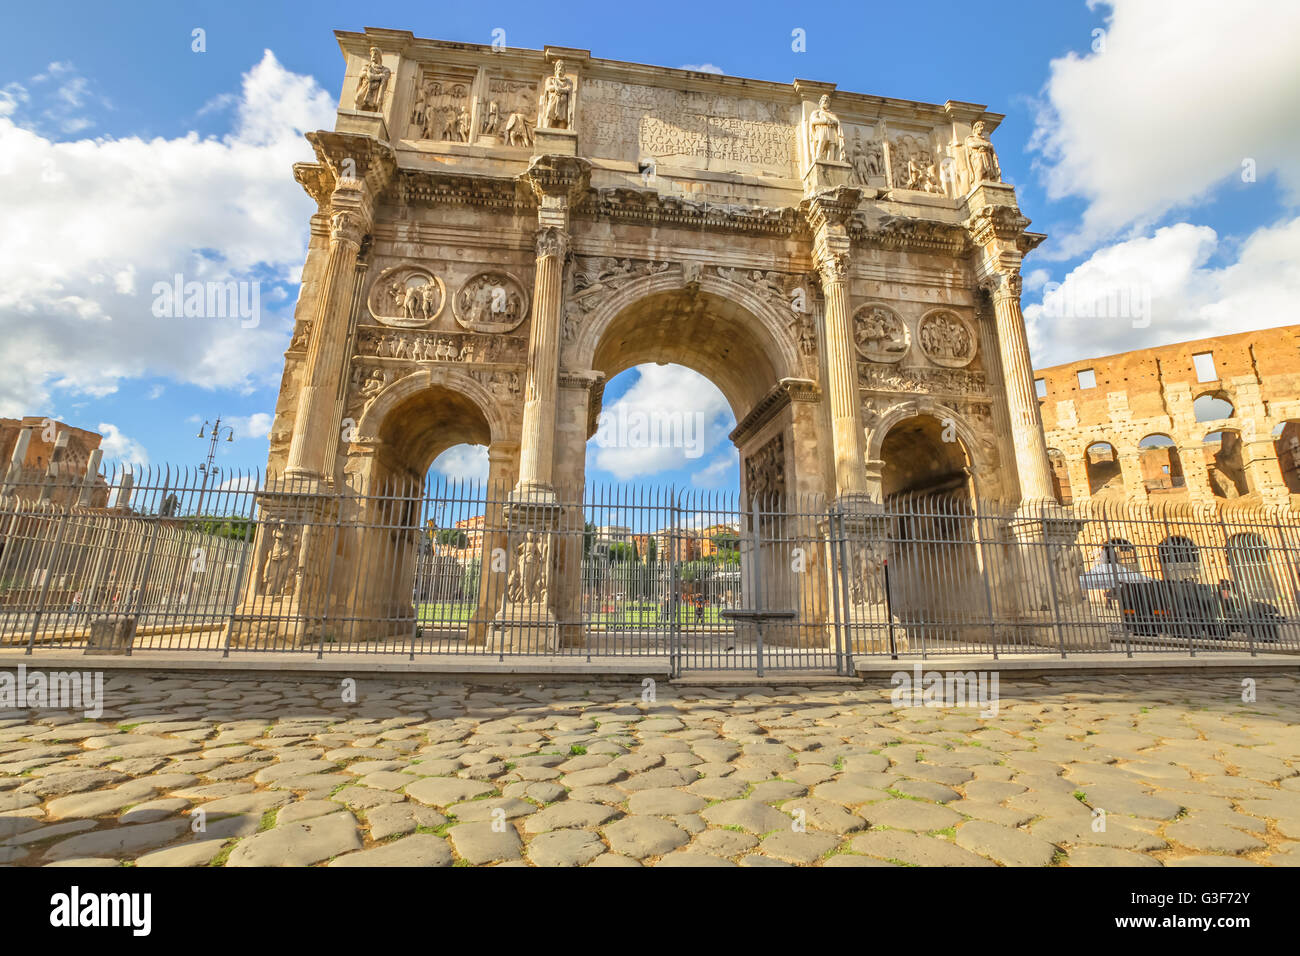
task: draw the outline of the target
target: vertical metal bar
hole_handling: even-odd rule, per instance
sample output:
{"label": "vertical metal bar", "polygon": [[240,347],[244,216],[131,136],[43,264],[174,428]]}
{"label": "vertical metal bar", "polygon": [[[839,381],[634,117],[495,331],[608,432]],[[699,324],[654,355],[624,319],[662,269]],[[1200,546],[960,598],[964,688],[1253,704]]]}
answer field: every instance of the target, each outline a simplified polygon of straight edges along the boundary
{"label": "vertical metal bar", "polygon": [[61,513],[61,519],[55,544],[46,568],[38,605],[35,613],[26,651],[26,655],[32,655],[34,643],[41,619],[47,602],[50,585],[54,576],[55,563],[60,553],[71,509],[64,509]]}

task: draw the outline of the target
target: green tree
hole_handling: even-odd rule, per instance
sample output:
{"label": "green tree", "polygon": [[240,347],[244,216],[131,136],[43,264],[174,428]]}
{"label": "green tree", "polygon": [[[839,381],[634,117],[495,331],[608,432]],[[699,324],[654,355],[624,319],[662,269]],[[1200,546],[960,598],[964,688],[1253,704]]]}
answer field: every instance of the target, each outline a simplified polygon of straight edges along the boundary
{"label": "green tree", "polygon": [[463,530],[452,528],[445,528],[437,531],[434,536],[435,543],[460,549],[468,548],[469,540],[468,536]]}

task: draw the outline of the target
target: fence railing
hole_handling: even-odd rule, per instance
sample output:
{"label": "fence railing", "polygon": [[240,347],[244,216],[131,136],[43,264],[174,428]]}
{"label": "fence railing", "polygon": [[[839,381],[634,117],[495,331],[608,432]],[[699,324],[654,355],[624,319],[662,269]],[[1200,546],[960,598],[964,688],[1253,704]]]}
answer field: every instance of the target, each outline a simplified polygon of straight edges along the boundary
{"label": "fence railing", "polygon": [[542,500],[473,482],[394,483],[367,491],[244,474],[214,475],[154,468],[103,474],[95,502],[42,480],[10,482],[0,503],[0,648],[87,647],[104,628],[126,623],[132,648],[233,653],[282,650],[323,655],[335,652],[663,658],[675,669],[852,669],[855,657],[963,655],[1300,651],[1300,516],[1285,507],[1088,502],[1016,504],[973,500],[962,494],[900,496],[852,512],[817,497],[791,495],[761,500],[691,489],[585,488]]}

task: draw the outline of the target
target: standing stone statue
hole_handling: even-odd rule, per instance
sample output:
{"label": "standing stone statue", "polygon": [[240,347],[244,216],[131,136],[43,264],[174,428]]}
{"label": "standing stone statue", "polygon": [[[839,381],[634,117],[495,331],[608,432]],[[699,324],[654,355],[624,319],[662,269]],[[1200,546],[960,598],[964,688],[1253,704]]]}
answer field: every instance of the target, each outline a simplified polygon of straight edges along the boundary
{"label": "standing stone statue", "polygon": [[507,598],[513,603],[545,603],[547,598],[545,574],[546,549],[542,538],[534,532],[530,531],[518,548],[515,566],[511,571],[507,585]]}
{"label": "standing stone statue", "polygon": [[279,522],[274,530],[263,573],[263,593],[270,596],[289,595],[293,593],[294,576],[293,557],[293,541],[284,522]]}
{"label": "standing stone statue", "polygon": [[966,158],[971,178],[970,182],[971,186],[985,180],[996,182],[1001,182],[1000,171],[995,151],[990,140],[984,133],[985,125],[984,121],[978,121],[974,124],[972,133],[965,138]]}
{"label": "standing stone statue", "polygon": [[555,64],[554,75],[546,79],[544,86],[541,125],[547,128],[566,130],[570,128],[570,120],[573,88],[573,82],[563,74],[564,62],[558,59]]}
{"label": "standing stone statue", "polygon": [[380,50],[376,47],[370,47],[370,61],[363,67],[358,83],[355,104],[358,110],[377,112],[381,109],[382,96],[392,70],[383,65]]}
{"label": "standing stone statue", "polygon": [[843,133],[838,118],[829,108],[829,95],[824,95],[820,98],[818,108],[812,112],[809,118],[809,133],[812,156],[814,161],[827,160],[845,162],[845,150]]}

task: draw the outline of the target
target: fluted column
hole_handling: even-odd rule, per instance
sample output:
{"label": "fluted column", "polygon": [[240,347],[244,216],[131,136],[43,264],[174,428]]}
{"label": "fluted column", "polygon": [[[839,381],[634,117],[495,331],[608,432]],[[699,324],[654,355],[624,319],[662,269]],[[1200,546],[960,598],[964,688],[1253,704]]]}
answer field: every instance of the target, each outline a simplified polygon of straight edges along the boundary
{"label": "fluted column", "polygon": [[1021,278],[1018,269],[994,274],[990,281],[997,335],[1015,451],[1022,500],[1048,500],[1054,498],[1045,438],[1035,388],[1026,332],[1020,302]]}
{"label": "fluted column", "polygon": [[553,466],[558,393],[558,380],[564,267],[570,244],[569,217],[572,206],[583,196],[590,179],[590,162],[573,156],[547,155],[534,157],[527,171],[518,180],[530,190],[538,201],[535,274],[520,451],[520,471],[513,497],[535,503],[555,500]]}
{"label": "fluted column", "polygon": [[852,323],[848,300],[847,277],[849,258],[848,253],[834,253],[824,257],[819,264],[825,303],[825,336],[827,367],[827,392],[831,413],[837,494],[841,497],[866,493],[864,438],[858,386],[855,350],[852,341]]}
{"label": "fluted column", "polygon": [[555,226],[540,228],[536,237],[535,280],[522,427],[518,492],[531,497],[551,492],[558,383],[559,344],[562,300],[563,267],[569,244],[568,233]]}
{"label": "fluted column", "polygon": [[822,332],[826,359],[826,391],[831,412],[837,498],[864,498],[868,493],[866,478],[865,446],[848,285],[851,260],[851,244],[845,225],[861,198],[861,192],[855,189],[839,188],[818,193],[803,202],[803,210],[814,231],[814,254],[821,280],[824,303]]}
{"label": "fluted column", "polygon": [[335,190],[328,257],[313,319],[285,475],[293,477],[322,477],[326,470],[325,451],[333,424],[338,385],[346,349],[357,274],[356,265],[366,224],[357,189]]}

